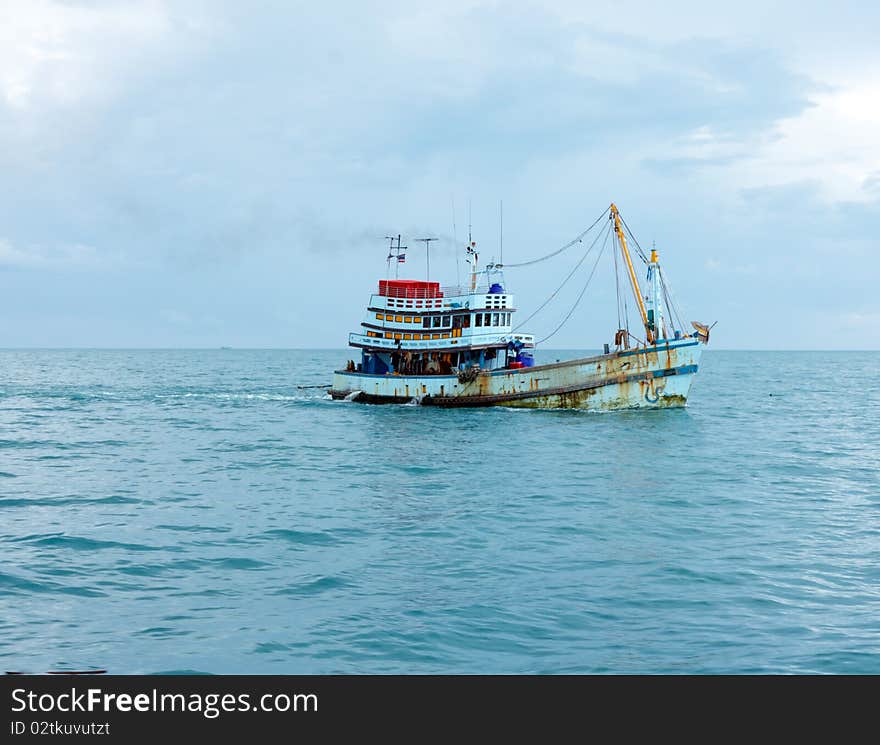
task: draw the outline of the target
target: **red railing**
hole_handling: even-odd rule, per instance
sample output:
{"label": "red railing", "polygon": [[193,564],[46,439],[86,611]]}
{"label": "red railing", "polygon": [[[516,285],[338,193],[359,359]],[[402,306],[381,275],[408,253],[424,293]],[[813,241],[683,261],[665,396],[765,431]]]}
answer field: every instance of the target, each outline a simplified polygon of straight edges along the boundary
{"label": "red railing", "polygon": [[412,299],[435,299],[468,295],[473,293],[486,295],[489,291],[489,284],[483,284],[472,289],[470,285],[450,286],[442,286],[437,282],[433,282],[414,280],[401,280],[379,280],[379,296]]}
{"label": "red railing", "polygon": [[388,297],[403,298],[425,299],[442,298],[443,296],[438,282],[433,282],[413,280],[389,280],[379,280],[379,295]]}

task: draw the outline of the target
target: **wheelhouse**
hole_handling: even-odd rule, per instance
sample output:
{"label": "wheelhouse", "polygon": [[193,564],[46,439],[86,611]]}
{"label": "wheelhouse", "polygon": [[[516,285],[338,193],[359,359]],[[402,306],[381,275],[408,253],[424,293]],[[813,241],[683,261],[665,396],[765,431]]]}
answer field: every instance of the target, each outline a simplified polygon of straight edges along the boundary
{"label": "wheelhouse", "polygon": [[372,294],[360,330],[349,335],[349,345],[361,351],[361,359],[349,361],[348,370],[374,375],[396,374],[409,375],[449,374],[476,367],[482,370],[525,367],[533,365],[534,336],[514,331],[515,297],[506,290],[502,271],[488,269],[474,276],[470,287],[441,287],[438,282],[398,279],[380,280],[377,294]]}

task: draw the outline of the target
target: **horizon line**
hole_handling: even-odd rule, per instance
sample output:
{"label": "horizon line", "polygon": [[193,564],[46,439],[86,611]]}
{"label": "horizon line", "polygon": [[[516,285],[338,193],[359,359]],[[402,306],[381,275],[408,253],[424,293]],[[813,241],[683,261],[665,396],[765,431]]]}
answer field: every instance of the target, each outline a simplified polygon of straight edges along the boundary
{"label": "horizon line", "polygon": [[[222,346],[130,346],[36,346],[0,347],[0,352],[19,351],[308,351],[349,352],[349,347],[331,347],[235,346]],[[707,347],[705,351],[738,352],[771,352],[778,353],[801,352],[880,352],[880,348],[749,348]],[[549,347],[539,351],[553,352],[584,351],[597,351],[602,347],[563,347],[553,348]]]}

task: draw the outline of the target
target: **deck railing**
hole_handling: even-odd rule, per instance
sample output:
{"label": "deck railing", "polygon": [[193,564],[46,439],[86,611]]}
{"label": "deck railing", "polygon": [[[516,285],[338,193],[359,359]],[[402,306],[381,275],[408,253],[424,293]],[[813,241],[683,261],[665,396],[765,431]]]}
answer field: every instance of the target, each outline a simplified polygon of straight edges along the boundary
{"label": "deck railing", "polygon": [[490,284],[482,283],[473,288],[469,285],[454,285],[440,286],[438,291],[432,288],[410,287],[389,287],[383,292],[378,293],[380,296],[405,299],[430,299],[445,298],[475,294],[489,294]]}
{"label": "deck railing", "polygon": [[471,285],[452,285],[440,287],[444,297],[449,297],[462,296],[474,294],[488,294],[490,288],[489,284],[479,284],[474,288],[472,290]]}

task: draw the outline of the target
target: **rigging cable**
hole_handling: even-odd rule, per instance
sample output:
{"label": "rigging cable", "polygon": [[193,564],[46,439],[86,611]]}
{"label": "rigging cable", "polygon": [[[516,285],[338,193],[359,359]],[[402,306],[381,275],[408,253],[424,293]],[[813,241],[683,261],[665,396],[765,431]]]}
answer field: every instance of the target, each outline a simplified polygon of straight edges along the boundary
{"label": "rigging cable", "polygon": [[685,327],[682,321],[682,317],[672,295],[671,287],[667,283],[663,271],[659,269],[659,275],[663,292],[667,307],[673,320],[678,322],[678,328],[684,330]]}
{"label": "rigging cable", "polygon": [[616,300],[617,320],[618,321],[617,330],[622,329],[622,306],[620,288],[620,282],[618,264],[617,254],[616,250],[612,250],[613,260],[613,265],[615,277]]}
{"label": "rigging cable", "polygon": [[615,345],[618,340],[618,335],[622,330],[626,334],[622,341],[624,347],[628,348],[631,335],[629,328],[628,305],[627,300],[628,292],[621,293],[620,267],[618,262],[617,249],[613,245],[612,252],[614,260],[615,280],[617,299],[618,326],[615,335]]}
{"label": "rigging cable", "polygon": [[586,291],[595,273],[597,267],[607,245],[607,240],[610,233],[610,222],[609,228],[605,233],[605,238],[589,276],[585,284],[571,309],[558,326],[548,335],[536,343],[536,345],[543,343],[554,336],[565,324],[570,318],[578,306]]}
{"label": "rigging cable", "polygon": [[636,248],[637,252],[639,256],[645,264],[649,263],[648,259],[640,245],[630,229],[622,215],[620,215],[621,220],[627,233],[634,244]]}
{"label": "rigging cable", "polygon": [[[624,308],[624,320],[627,337],[624,345],[627,349],[629,345],[629,340],[631,337],[634,338],[631,333],[630,328],[629,318],[628,303],[628,292],[624,292],[623,296]],[[616,254],[616,247],[615,249],[615,256]]]}
{"label": "rigging cable", "polygon": [[670,300],[670,296],[658,266],[658,273],[662,299],[666,309],[666,317],[671,325],[673,331],[677,328],[682,328],[678,322]]}
{"label": "rigging cable", "polygon": [[599,216],[593,224],[568,243],[555,251],[542,257],[528,261],[510,264],[502,264],[501,266],[506,269],[511,268],[517,268],[527,266],[538,263],[551,258],[561,253],[582,240],[605,216],[610,211],[610,206]]}
{"label": "rigging cable", "polygon": [[[603,231],[600,231],[587,250],[571,271],[557,288],[536,310],[513,329],[513,331],[519,330],[544,308],[559,292],[577,271],[586,259],[598,241],[603,236]],[[610,227],[611,223],[609,221],[609,227],[604,231],[606,235],[610,232]]]}
{"label": "rigging cable", "polygon": [[628,337],[632,337],[630,329],[629,317],[628,304],[628,293],[624,293],[624,319],[626,332]]}

